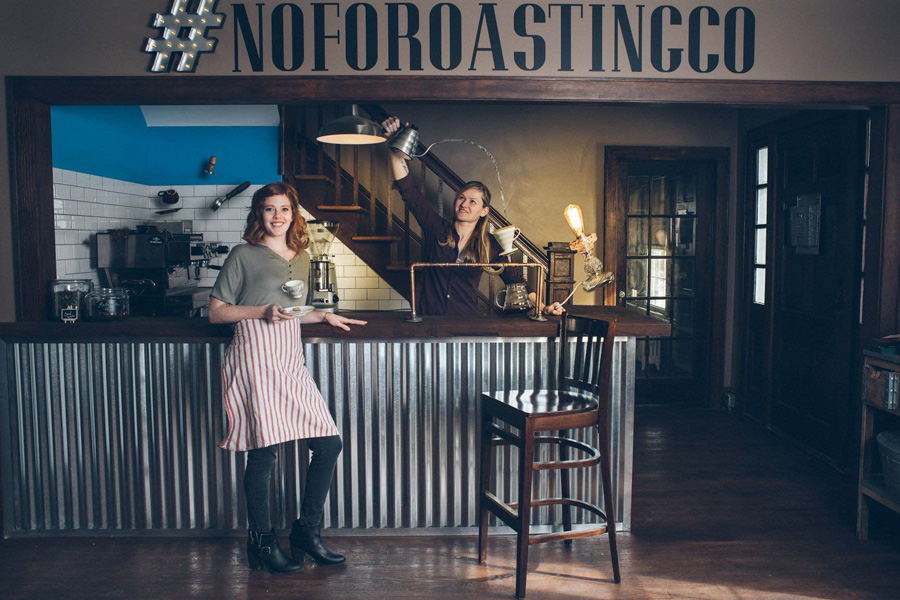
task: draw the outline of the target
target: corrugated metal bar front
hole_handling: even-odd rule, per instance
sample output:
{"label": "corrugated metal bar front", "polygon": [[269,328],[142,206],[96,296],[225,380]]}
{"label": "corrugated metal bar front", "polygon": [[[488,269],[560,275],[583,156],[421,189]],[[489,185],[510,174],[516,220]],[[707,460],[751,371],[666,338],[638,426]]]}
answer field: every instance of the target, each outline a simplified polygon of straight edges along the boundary
{"label": "corrugated metal bar front", "polygon": [[[2,423],[4,534],[21,535],[57,532],[176,531],[223,533],[247,528],[242,483],[244,455],[218,448],[226,425],[221,405],[220,371],[225,349],[223,344],[64,344],[6,343],[3,364],[6,374]],[[308,366],[326,398],[342,434],[344,448],[325,510],[325,527],[367,530],[476,527],[477,456],[481,390],[537,388],[551,383],[556,341],[524,339],[520,340],[364,342],[304,344]],[[276,527],[287,527],[299,510],[308,454],[304,443],[283,444],[275,477],[273,504]],[[613,476],[620,529],[628,524],[631,456],[630,436],[613,435]],[[614,361],[613,430],[618,433],[630,418],[626,372],[632,362],[623,339],[617,340]],[[504,499],[516,500],[516,457],[506,449],[495,458],[494,488]],[[573,471],[573,494],[599,502],[598,474],[592,469]],[[558,473],[537,477],[537,492],[544,494],[558,489]],[[535,510],[535,523],[559,522],[558,508]]]}

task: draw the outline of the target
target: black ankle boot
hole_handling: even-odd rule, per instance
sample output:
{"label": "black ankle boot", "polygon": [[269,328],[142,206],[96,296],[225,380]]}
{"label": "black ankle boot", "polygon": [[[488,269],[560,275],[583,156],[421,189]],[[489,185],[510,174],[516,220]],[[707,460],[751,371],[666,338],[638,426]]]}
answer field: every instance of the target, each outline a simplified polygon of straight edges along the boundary
{"label": "black ankle boot", "polygon": [[295,573],[302,570],[302,560],[294,561],[283,552],[278,543],[274,529],[267,533],[248,531],[248,540],[247,549],[248,563],[251,570],[264,568],[273,573]]}
{"label": "black ankle boot", "polygon": [[324,546],[320,533],[320,526],[302,526],[299,521],[295,521],[290,536],[291,553],[295,561],[302,561],[304,553],[309,554],[318,565],[331,566],[341,564],[346,560],[345,556],[331,551]]}

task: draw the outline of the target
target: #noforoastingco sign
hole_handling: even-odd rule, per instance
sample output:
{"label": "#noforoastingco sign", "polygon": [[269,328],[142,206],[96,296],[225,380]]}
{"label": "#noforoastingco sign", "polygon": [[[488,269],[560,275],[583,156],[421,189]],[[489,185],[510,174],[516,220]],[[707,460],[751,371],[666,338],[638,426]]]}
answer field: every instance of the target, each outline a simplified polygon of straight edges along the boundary
{"label": "#noforoastingco sign", "polygon": [[150,54],[148,69],[153,72],[204,72],[204,63],[213,60],[220,71],[227,55],[231,73],[491,75],[670,77],[752,77],[757,60],[757,17],[749,2],[640,2],[599,3],[577,2],[298,2],[219,2],[215,0],[154,0],[161,4],[153,15],[145,50]]}

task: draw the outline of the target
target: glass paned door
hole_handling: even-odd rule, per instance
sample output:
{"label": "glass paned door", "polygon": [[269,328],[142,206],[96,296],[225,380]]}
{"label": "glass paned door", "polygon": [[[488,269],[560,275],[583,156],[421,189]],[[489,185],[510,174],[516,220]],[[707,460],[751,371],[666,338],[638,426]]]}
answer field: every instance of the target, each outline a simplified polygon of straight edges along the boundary
{"label": "glass paned door", "polygon": [[637,375],[649,378],[693,378],[692,346],[694,339],[693,298],[695,291],[695,258],[698,180],[695,174],[660,173],[632,174],[626,177],[626,250],[625,263],[626,279],[624,299],[625,305],[668,320],[672,325],[672,336],[668,338],[641,338],[637,345]]}
{"label": "glass paned door", "polygon": [[638,337],[636,348],[636,401],[642,403],[688,403],[703,404],[710,401],[711,366],[721,361],[713,348],[714,324],[722,322],[722,307],[713,306],[714,298],[724,297],[724,288],[716,285],[716,221],[724,218],[724,211],[716,211],[717,198],[724,198],[725,191],[717,186],[717,174],[725,169],[728,154],[720,149],[689,148],[616,147],[607,151],[607,177],[615,178],[607,181],[606,240],[607,259],[616,272],[615,288],[607,291],[606,301],[670,322],[672,335],[665,337]]}

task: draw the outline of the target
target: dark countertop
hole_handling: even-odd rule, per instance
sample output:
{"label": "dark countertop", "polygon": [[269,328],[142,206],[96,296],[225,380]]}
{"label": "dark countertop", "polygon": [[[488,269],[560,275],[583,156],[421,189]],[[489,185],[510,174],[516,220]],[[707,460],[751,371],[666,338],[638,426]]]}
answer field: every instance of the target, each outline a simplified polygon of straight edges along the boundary
{"label": "dark countertop", "polygon": [[[438,317],[424,317],[421,323],[406,323],[409,312],[376,312],[342,313],[347,316],[369,321],[366,326],[353,326],[349,332],[320,323],[304,325],[302,335],[306,341],[329,340],[369,340],[475,338],[488,337],[520,338],[533,337],[539,338],[556,337],[558,330],[558,317],[550,317],[544,322],[533,321],[524,316]],[[192,343],[226,342],[232,338],[231,325],[212,324],[203,318],[151,317],[133,317],[117,322],[80,322],[72,324],[57,322],[0,322],[0,339],[19,342],[55,342],[70,343],[142,341],[147,342]],[[571,308],[572,313],[603,318],[617,318],[617,336],[646,336],[665,337],[670,335],[670,323],[622,308],[610,307],[576,306]]]}
{"label": "dark countertop", "polygon": [[671,336],[671,324],[667,321],[657,317],[646,315],[631,309],[611,306],[573,305],[568,307],[570,314],[609,320],[613,319],[617,320],[616,331],[617,336],[667,337]]}

